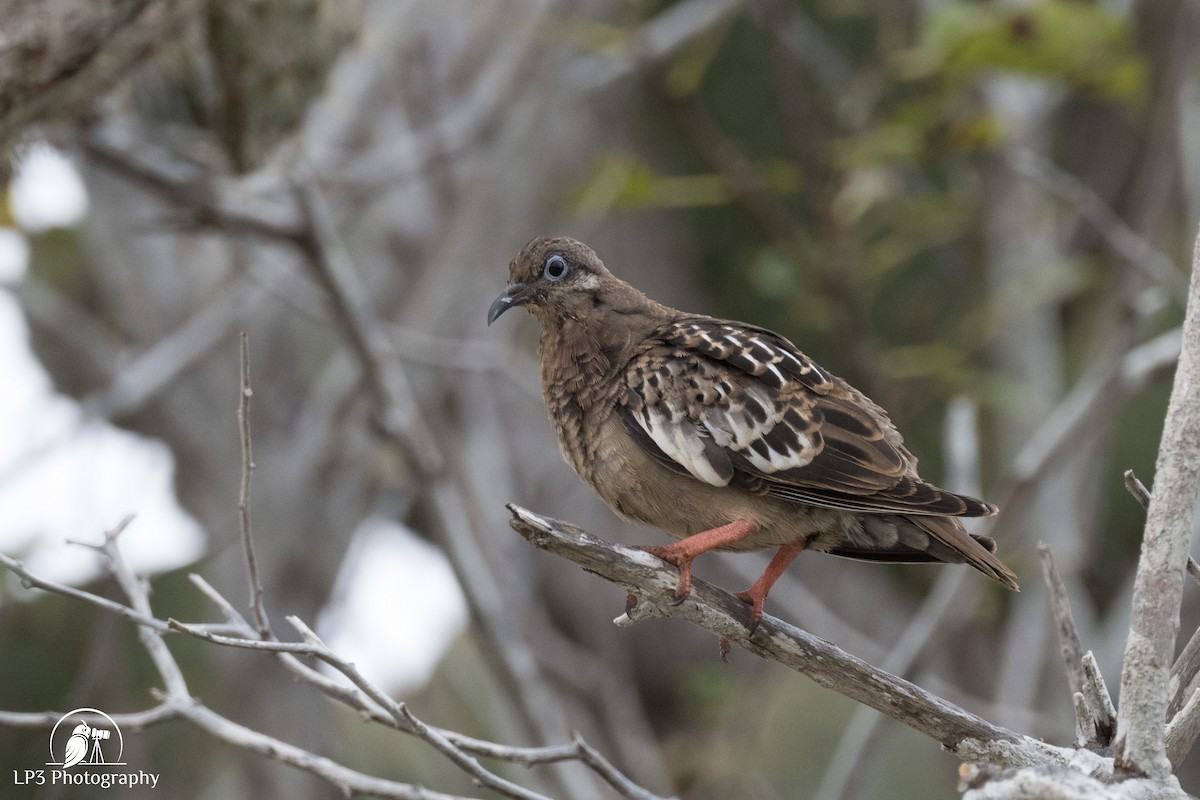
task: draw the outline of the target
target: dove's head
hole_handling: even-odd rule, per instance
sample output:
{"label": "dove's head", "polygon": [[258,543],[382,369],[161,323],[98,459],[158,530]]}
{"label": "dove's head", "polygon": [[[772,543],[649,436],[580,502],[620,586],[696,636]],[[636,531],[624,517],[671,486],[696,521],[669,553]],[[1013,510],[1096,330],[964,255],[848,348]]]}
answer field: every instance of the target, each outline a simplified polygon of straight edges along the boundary
{"label": "dove's head", "polygon": [[593,250],[579,241],[566,237],[538,237],[529,242],[510,263],[508,287],[489,307],[488,325],[511,307],[524,306],[542,321],[579,318],[604,305],[611,297],[639,292],[611,274]]}

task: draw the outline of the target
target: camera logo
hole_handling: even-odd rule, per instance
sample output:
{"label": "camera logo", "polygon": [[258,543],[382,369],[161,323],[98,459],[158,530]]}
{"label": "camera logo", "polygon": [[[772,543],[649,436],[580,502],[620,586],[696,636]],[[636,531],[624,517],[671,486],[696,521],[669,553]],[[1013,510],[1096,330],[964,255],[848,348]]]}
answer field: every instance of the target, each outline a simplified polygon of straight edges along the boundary
{"label": "camera logo", "polygon": [[[123,765],[123,739],[119,728],[108,714],[93,708],[79,708],[67,713],[55,725],[50,736],[50,758],[46,766],[60,767],[66,770],[77,766],[112,765]],[[110,755],[115,751],[115,760],[107,760],[105,753],[106,749]]]}

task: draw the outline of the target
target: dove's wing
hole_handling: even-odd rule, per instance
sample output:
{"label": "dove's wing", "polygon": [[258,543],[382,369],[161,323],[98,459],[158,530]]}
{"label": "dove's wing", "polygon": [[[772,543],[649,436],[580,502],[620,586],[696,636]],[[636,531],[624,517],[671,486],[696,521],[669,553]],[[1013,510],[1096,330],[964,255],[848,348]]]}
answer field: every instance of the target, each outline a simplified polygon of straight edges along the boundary
{"label": "dove's wing", "polygon": [[939,489],[917,477],[915,460],[883,410],[840,379],[830,375],[781,336],[761,328],[704,317],[685,317],[663,326],[627,368],[622,414],[634,437],[663,464],[715,486],[733,485],[799,502],[852,511],[961,516],[983,516],[995,513],[994,505]]}

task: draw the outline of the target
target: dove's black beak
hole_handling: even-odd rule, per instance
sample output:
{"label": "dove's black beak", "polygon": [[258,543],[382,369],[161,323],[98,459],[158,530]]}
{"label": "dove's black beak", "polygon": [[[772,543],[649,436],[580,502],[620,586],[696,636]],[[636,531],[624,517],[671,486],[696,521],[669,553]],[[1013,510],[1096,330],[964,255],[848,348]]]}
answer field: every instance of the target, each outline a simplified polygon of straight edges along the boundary
{"label": "dove's black beak", "polygon": [[495,299],[488,311],[487,322],[489,326],[502,314],[512,307],[522,305],[528,298],[531,287],[523,283],[515,283],[509,285],[503,293]]}

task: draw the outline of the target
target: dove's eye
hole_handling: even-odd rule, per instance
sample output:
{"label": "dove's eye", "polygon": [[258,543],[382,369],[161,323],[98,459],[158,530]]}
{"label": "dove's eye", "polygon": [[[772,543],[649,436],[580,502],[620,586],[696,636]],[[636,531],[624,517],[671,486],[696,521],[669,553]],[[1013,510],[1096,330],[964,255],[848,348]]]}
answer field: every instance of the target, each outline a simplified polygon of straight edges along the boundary
{"label": "dove's eye", "polygon": [[546,279],[552,281],[557,281],[566,276],[569,270],[568,264],[565,258],[557,253],[548,257],[544,264],[544,270],[543,274]]}

